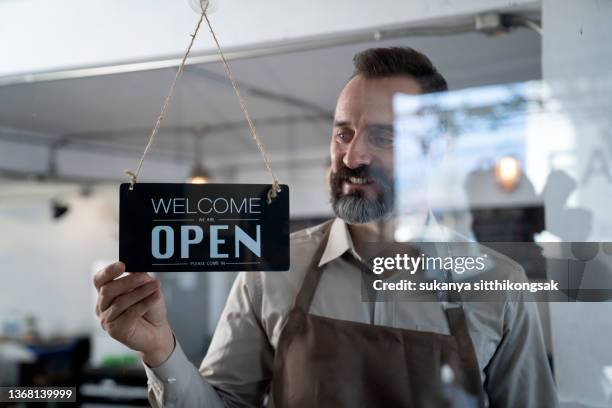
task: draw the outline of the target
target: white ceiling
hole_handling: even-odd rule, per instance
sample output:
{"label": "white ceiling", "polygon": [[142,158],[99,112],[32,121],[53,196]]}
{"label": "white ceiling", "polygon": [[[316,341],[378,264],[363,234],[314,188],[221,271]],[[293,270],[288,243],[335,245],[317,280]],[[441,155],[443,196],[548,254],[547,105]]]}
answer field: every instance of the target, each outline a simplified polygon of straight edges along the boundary
{"label": "white ceiling", "polygon": [[[490,37],[476,33],[440,37],[408,38],[232,61],[234,74],[245,90],[253,88],[300,100],[317,108],[304,108],[245,92],[248,105],[264,142],[270,151],[297,152],[321,148],[328,144],[330,128],[329,118],[321,114],[333,112],[336,97],[352,70],[351,58],[356,52],[372,46],[412,46],[426,53],[445,76],[453,89],[490,84],[537,79],[541,77],[541,39],[534,31],[520,28],[506,36]],[[77,144],[86,151],[90,143],[133,148],[135,152],[141,151],[176,69],[151,71],[0,87],[0,127],[21,129],[55,137],[67,135],[82,141]],[[156,144],[156,151],[177,151],[192,156],[194,143],[192,134],[172,127],[197,127],[237,123],[243,120],[238,104],[219,64],[188,66],[177,87],[171,111],[164,123]],[[207,155],[230,157],[237,153],[255,152],[255,147],[245,127],[213,132],[205,139],[203,148]],[[265,122],[292,116],[296,121],[272,125]]]}

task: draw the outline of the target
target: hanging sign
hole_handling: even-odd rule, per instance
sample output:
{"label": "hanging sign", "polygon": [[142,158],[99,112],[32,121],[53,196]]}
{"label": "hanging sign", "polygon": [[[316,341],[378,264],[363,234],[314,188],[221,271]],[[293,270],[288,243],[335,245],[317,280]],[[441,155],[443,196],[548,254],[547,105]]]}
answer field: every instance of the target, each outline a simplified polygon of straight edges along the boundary
{"label": "hanging sign", "polygon": [[138,183],[129,191],[129,182],[120,186],[120,207],[119,258],[130,272],[207,271],[286,271],[289,267],[289,190],[287,185],[281,185],[281,190],[269,205],[267,198],[270,184],[188,184]]}

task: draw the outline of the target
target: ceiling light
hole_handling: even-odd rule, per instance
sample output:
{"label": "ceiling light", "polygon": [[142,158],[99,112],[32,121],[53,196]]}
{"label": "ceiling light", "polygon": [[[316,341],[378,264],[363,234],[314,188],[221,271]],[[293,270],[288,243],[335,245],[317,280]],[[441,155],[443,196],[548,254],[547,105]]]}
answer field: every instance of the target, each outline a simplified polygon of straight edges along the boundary
{"label": "ceiling light", "polygon": [[188,183],[195,184],[205,184],[210,182],[212,178],[210,173],[205,167],[198,163],[196,163],[192,169],[191,173],[187,180]]}
{"label": "ceiling light", "polygon": [[516,188],[521,178],[521,170],[519,161],[514,157],[509,157],[500,158],[495,167],[495,177],[496,181],[503,191],[510,192]]}
{"label": "ceiling light", "polygon": [[196,184],[206,184],[212,181],[212,177],[211,172],[207,168],[201,164],[200,159],[202,156],[202,146],[203,140],[207,133],[201,131],[194,133],[194,154],[195,152],[194,163],[192,169],[188,178],[187,179],[187,183]]}

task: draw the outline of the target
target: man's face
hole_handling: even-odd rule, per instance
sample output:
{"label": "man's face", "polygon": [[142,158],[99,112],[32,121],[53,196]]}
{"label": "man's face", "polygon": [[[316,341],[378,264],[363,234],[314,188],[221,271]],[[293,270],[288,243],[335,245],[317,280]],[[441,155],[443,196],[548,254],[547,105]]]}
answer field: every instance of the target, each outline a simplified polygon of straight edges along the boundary
{"label": "man's face", "polygon": [[394,183],[393,172],[393,121],[392,98],[394,93],[421,94],[421,89],[417,82],[408,76],[398,76],[370,79],[358,75],[350,80],[341,93],[336,104],[333,133],[330,146],[331,166],[330,180],[332,205],[337,216],[352,224],[366,223],[379,219],[392,212]]}

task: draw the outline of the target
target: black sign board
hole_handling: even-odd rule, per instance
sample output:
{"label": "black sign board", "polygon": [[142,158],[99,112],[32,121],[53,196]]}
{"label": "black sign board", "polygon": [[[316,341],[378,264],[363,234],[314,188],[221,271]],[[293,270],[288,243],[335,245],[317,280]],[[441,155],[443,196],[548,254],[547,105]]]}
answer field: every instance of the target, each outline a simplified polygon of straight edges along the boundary
{"label": "black sign board", "polygon": [[128,182],[120,186],[120,230],[119,259],[126,264],[127,271],[134,272],[195,271],[286,271],[289,267],[289,186],[281,185],[281,192],[268,205],[267,194],[272,185],[252,184],[185,184],[139,183],[130,191]]}

